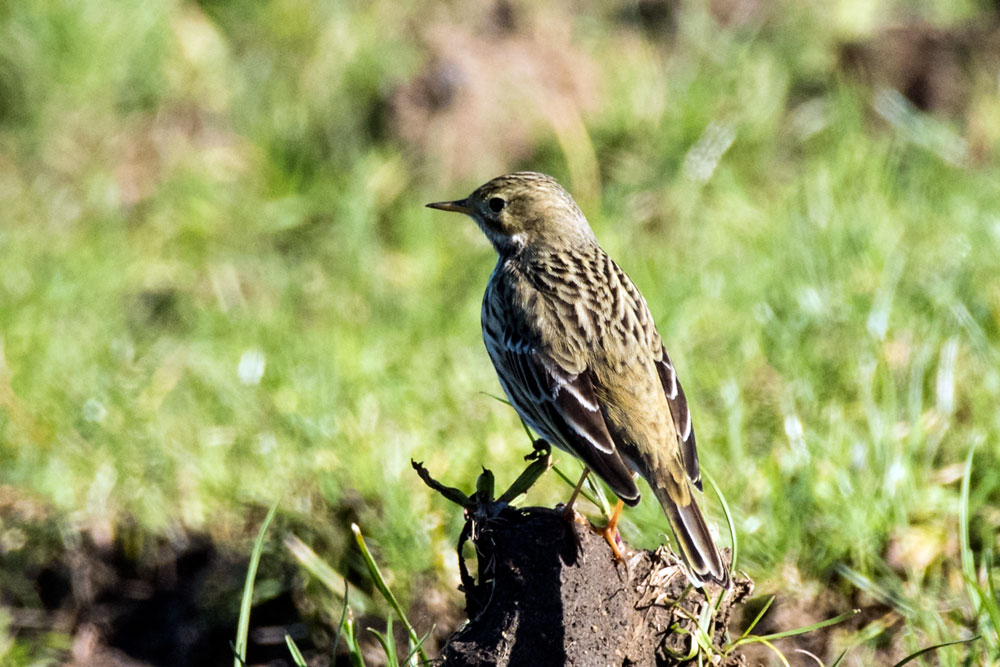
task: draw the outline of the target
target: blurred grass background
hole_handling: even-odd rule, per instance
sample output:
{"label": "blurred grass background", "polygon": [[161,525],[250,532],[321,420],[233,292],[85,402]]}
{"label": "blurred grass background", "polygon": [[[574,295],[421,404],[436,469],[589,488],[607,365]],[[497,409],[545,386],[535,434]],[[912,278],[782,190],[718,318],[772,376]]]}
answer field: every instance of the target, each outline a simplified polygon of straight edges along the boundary
{"label": "blurred grass background", "polygon": [[[510,481],[529,446],[512,410],[485,395],[501,392],[479,337],[479,303],[495,255],[470,221],[434,214],[424,202],[461,197],[493,175],[523,167],[553,173],[576,195],[603,243],[645,293],[690,396],[704,464],[734,507],[743,567],[763,591],[780,594],[775,627],[826,618],[855,605],[883,610],[822,646],[827,659],[850,647],[847,664],[876,664],[926,645],[981,633],[992,639],[942,651],[941,664],[985,664],[996,656],[996,629],[970,599],[960,557],[959,524],[962,465],[972,446],[970,546],[982,586],[993,571],[1000,523],[1000,51],[994,6],[984,2],[761,2],[465,3],[313,1],[89,2],[0,2],[0,480],[7,526],[0,522],[0,552],[12,582],[34,544],[9,518],[28,503],[58,514],[62,533],[110,544],[125,526],[142,537],[201,533],[245,551],[265,507],[281,497],[281,516],[333,563],[346,563],[349,521],[362,525],[397,593],[410,601],[432,587],[453,591],[457,578],[454,546],[463,518],[410,472],[411,456],[445,482],[469,489],[483,464]],[[633,544],[658,545],[667,525],[648,493],[622,530]],[[25,660],[35,643],[8,621],[0,625],[0,659]],[[551,474],[532,490],[527,503],[555,503],[567,491]],[[0,601],[17,608],[38,602],[11,587]]]}

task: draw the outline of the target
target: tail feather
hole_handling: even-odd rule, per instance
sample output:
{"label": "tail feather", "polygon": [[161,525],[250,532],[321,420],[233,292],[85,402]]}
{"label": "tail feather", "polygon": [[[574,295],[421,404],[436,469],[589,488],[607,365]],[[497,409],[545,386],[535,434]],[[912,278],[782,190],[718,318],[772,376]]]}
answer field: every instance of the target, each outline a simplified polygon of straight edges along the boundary
{"label": "tail feather", "polygon": [[693,580],[699,586],[707,582],[713,582],[727,589],[731,587],[730,573],[712,537],[704,517],[693,498],[688,505],[680,506],[670,499],[665,490],[657,493],[658,498],[669,520],[683,558],[687,564]]}

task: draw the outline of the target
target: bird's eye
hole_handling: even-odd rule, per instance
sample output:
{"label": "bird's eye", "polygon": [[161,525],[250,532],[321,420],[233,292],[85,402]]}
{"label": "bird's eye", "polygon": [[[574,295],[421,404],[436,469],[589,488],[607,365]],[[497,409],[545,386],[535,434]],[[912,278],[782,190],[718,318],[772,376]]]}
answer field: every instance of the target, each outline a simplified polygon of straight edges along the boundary
{"label": "bird's eye", "polygon": [[498,213],[503,210],[507,202],[503,199],[499,197],[494,197],[489,200],[488,205],[493,212]]}

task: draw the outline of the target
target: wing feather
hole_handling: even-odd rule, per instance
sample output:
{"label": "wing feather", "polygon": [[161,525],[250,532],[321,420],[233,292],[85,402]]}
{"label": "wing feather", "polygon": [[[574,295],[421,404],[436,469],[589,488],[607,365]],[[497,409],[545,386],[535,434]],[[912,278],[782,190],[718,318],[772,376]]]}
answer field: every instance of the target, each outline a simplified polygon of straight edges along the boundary
{"label": "wing feather", "polygon": [[699,490],[703,490],[702,481],[694,431],[686,397],[673,365],[664,347],[662,357],[657,363],[657,370],[670,407],[671,414],[678,437],[682,457],[686,472],[689,478]]}
{"label": "wing feather", "polygon": [[545,439],[575,455],[604,480],[619,497],[631,506],[641,498],[632,473],[621,457],[609,432],[594,387],[592,374],[586,370],[576,373],[567,370],[553,357],[544,353],[531,343],[531,335],[518,329],[515,318],[506,318],[500,336],[491,335],[492,327],[484,327],[484,338],[504,390],[521,417]]}

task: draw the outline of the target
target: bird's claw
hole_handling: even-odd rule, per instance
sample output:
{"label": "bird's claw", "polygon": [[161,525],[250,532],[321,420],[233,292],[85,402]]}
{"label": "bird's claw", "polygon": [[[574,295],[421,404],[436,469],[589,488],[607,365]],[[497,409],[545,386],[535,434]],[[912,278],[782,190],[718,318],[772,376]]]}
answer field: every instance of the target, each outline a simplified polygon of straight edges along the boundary
{"label": "bird's claw", "polygon": [[616,525],[610,523],[603,527],[590,523],[591,530],[597,534],[602,535],[609,545],[617,562],[621,563],[625,562],[625,555],[623,549],[625,546],[617,529]]}

